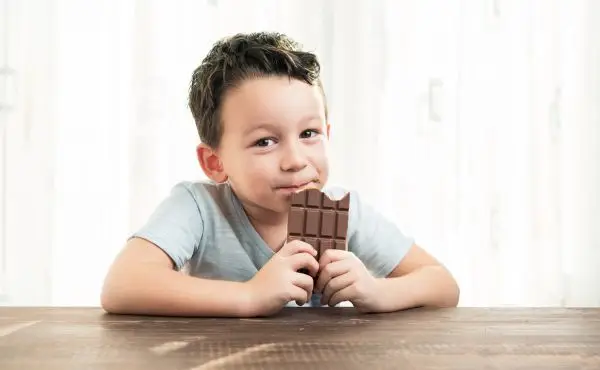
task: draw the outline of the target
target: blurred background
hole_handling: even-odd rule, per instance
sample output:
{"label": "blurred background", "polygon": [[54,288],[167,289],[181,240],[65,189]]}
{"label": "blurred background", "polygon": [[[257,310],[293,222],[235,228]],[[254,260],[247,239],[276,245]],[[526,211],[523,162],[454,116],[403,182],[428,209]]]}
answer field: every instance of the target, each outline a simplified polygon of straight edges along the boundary
{"label": "blurred background", "polygon": [[600,306],[600,1],[590,0],[328,0],[178,0],[0,0],[0,305],[98,305],[101,285],[107,268],[132,231],[137,230],[176,182],[204,178],[194,156],[198,139],[186,99],[192,71],[217,39],[238,32],[266,30],[285,32],[319,55],[331,114],[333,182],[356,189],[453,271],[462,289],[460,306]]}

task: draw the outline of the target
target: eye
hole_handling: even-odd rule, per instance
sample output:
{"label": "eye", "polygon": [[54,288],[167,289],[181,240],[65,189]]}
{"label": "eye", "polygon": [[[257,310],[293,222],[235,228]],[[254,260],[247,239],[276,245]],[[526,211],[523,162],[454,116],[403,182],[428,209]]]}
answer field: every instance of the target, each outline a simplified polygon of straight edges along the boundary
{"label": "eye", "polygon": [[270,138],[262,138],[258,140],[254,143],[254,146],[261,147],[267,147],[269,144],[269,142],[274,142],[274,140]]}
{"label": "eye", "polygon": [[[300,136],[302,138],[308,138],[313,137],[320,134],[318,130],[310,129],[302,132]],[[310,135],[313,134],[315,135]]]}

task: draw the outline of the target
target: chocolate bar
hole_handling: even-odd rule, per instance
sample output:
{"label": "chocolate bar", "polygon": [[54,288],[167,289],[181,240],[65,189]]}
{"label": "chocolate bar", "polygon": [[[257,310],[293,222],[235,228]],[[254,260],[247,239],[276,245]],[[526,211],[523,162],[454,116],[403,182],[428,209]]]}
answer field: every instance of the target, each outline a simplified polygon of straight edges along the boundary
{"label": "chocolate bar", "polygon": [[334,200],[318,189],[311,188],[302,191],[293,195],[288,220],[288,241],[299,239],[313,246],[318,251],[317,260],[328,249],[335,248],[333,249],[347,250],[347,234],[349,214],[349,206],[350,202],[349,193],[339,200]]}

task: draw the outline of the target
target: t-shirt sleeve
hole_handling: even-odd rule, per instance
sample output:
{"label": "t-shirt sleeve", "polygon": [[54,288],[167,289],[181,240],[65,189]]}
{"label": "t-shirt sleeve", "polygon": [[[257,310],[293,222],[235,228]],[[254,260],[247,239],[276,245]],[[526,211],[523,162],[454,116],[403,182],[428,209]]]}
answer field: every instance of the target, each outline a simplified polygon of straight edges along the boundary
{"label": "t-shirt sleeve", "polygon": [[356,255],[373,275],[378,278],[385,277],[394,270],[404,257],[414,243],[414,239],[403,234],[399,227],[369,204],[363,201],[355,191],[350,191],[350,197],[348,249]]}
{"label": "t-shirt sleeve", "polygon": [[199,248],[203,232],[203,222],[199,208],[193,195],[185,183],[179,183],[173,187],[170,193],[157,207],[143,226],[130,236],[146,239],[161,248],[174,262],[179,271]]}

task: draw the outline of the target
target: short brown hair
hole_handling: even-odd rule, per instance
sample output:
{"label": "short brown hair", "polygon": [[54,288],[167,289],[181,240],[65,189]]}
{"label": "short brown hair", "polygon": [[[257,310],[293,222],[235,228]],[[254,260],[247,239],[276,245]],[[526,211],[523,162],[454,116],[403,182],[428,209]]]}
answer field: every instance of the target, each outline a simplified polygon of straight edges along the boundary
{"label": "short brown hair", "polygon": [[216,42],[202,62],[193,72],[189,92],[189,104],[201,141],[214,148],[218,147],[222,133],[222,129],[220,109],[224,95],[230,89],[234,88],[247,78],[274,76],[286,76],[303,81],[311,85],[318,84],[324,97],[322,84],[320,80],[320,65],[315,54],[301,50],[300,44],[280,33],[257,32],[248,34],[237,34]]}

